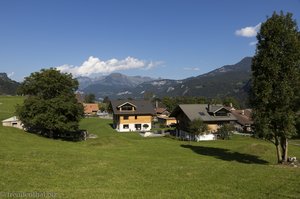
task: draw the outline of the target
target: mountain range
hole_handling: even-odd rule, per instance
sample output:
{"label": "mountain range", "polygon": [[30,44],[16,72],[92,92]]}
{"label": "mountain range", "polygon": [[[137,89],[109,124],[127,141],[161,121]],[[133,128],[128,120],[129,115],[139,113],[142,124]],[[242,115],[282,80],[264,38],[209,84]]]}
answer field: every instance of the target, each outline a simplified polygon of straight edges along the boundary
{"label": "mountain range", "polygon": [[93,93],[100,98],[107,96],[112,99],[119,98],[142,98],[146,95],[151,95],[159,97],[168,96],[200,96],[208,98],[222,98],[228,96],[236,97],[240,101],[245,101],[248,95],[249,86],[249,82],[251,74],[251,69],[252,57],[245,57],[238,63],[231,65],[226,65],[205,74],[180,80],[164,79],[154,79],[149,77],[133,76],[128,76],[117,73],[92,79],[87,77],[79,77],[78,80],[80,84],[80,90],[86,93]]}
{"label": "mountain range", "polygon": [[[107,96],[111,99],[126,98],[135,98],[154,97],[152,96],[160,97],[169,96],[173,97],[178,96],[199,96],[207,98],[223,98],[229,96],[234,97],[244,104],[247,99],[250,86],[251,69],[252,57],[246,57],[237,63],[232,65],[226,65],[205,74],[180,80],[164,79],[155,79],[150,77],[134,76],[128,76],[118,73],[113,73],[109,75],[92,78],[88,77],[78,77],[79,85],[79,91],[83,92],[87,94],[91,93],[95,94],[97,98],[103,98]],[[0,73],[0,94],[9,94],[11,95],[16,94],[17,89],[21,83],[9,79],[6,73]]]}
{"label": "mountain range", "polygon": [[107,96],[111,98],[117,98],[117,96],[121,96],[123,95],[130,94],[131,93],[127,90],[133,90],[139,85],[145,82],[149,81],[153,81],[154,79],[149,77],[133,76],[128,76],[118,73],[113,73],[107,76],[101,76],[96,78],[80,77],[76,78],[79,82],[79,90],[84,92],[85,93],[91,93],[95,94],[98,98],[103,98]]}

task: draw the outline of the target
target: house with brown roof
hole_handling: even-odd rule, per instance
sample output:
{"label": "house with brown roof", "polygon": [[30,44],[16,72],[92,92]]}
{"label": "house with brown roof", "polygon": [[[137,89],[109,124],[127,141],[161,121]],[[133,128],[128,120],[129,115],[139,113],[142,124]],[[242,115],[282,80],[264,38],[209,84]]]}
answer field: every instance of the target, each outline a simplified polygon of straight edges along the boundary
{"label": "house with brown roof", "polygon": [[110,104],[110,107],[113,113],[113,126],[116,130],[120,132],[139,131],[147,131],[151,129],[152,127],[152,119],[155,114],[154,108],[152,104],[148,101],[140,100],[112,100]]}
{"label": "house with brown roof", "polygon": [[252,111],[252,109],[248,109],[238,110],[233,109],[231,112],[237,119],[236,124],[235,126],[238,131],[247,133],[251,133],[253,129]]}
{"label": "house with brown roof", "polygon": [[167,109],[168,108],[158,107],[156,108],[155,109],[156,115],[159,116],[169,116],[170,114]]}
{"label": "house with brown roof", "polygon": [[206,140],[215,139],[216,136],[214,135],[221,126],[225,124],[234,124],[237,120],[230,111],[226,109],[223,105],[199,104],[181,104],[176,107],[171,114],[170,117],[175,117],[177,121],[177,128],[178,133],[177,136],[184,136],[189,135],[189,125],[193,120],[197,119],[201,119],[208,126],[208,130],[207,134],[203,136],[199,136],[195,138],[197,141],[202,140]]}
{"label": "house with brown roof", "polygon": [[99,110],[99,105],[96,103],[83,103],[84,110],[84,114],[87,116],[95,116]]}

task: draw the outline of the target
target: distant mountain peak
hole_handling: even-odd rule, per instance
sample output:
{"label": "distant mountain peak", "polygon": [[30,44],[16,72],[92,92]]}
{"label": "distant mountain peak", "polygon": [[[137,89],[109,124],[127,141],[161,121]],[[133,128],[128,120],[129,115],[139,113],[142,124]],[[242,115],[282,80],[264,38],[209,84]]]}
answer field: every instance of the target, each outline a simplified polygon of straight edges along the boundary
{"label": "distant mountain peak", "polygon": [[7,75],[6,73],[0,73],[0,78],[3,80],[10,80]]}
{"label": "distant mountain peak", "polygon": [[13,80],[12,80],[8,77],[6,73],[0,73],[0,94],[7,94],[12,95],[16,94],[17,89],[20,85],[21,84],[17,82]]}

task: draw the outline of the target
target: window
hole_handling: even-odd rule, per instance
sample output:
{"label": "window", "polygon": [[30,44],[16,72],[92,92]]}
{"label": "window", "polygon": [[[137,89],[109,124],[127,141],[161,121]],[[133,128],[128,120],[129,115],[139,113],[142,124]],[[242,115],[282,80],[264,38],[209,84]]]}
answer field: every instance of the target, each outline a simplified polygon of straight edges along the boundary
{"label": "window", "polygon": [[129,129],[129,125],[128,124],[124,124],[123,127],[123,129]]}
{"label": "window", "polygon": [[141,124],[135,124],[135,129],[137,130],[141,130]]}
{"label": "window", "polygon": [[123,116],[124,120],[128,120],[129,118],[129,116]]}
{"label": "window", "polygon": [[214,115],[219,116],[228,116],[227,112],[223,111],[219,111]]}
{"label": "window", "polygon": [[150,126],[148,124],[144,124],[143,127],[144,128],[146,129]]}
{"label": "window", "polygon": [[122,111],[132,111],[133,109],[134,108],[130,105],[125,105],[121,107]]}

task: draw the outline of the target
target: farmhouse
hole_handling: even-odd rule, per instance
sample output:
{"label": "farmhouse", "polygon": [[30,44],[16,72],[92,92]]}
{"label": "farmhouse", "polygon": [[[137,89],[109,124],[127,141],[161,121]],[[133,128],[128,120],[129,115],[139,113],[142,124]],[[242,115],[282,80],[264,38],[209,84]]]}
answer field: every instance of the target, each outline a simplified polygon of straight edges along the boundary
{"label": "farmhouse", "polygon": [[7,119],[6,119],[2,121],[2,125],[5,126],[15,127],[16,128],[23,129],[23,125],[21,121],[15,116],[12,117]]}
{"label": "farmhouse", "polygon": [[166,108],[159,107],[155,108],[156,115],[159,116],[169,116],[170,114],[167,109],[167,108]]}
{"label": "farmhouse", "polygon": [[99,105],[96,103],[83,103],[84,110],[84,114],[87,116],[95,116],[97,113],[99,109]]}
{"label": "farmhouse", "polygon": [[200,119],[207,124],[208,128],[207,136],[200,136],[196,137],[196,140],[207,140],[215,139],[215,132],[217,132],[218,128],[224,124],[230,123],[234,124],[237,120],[231,113],[231,112],[221,105],[201,104],[181,104],[176,107],[173,111],[170,116],[176,118],[177,122],[177,136],[184,137],[190,134],[188,132],[190,122],[196,119]]}
{"label": "farmhouse", "polygon": [[154,108],[150,102],[149,101],[139,100],[114,100],[116,101],[111,101],[111,102],[110,106],[113,113],[113,126],[116,130],[120,132],[137,131],[146,131],[151,129],[152,119],[155,113]]}
{"label": "farmhouse", "polygon": [[235,126],[238,131],[247,133],[251,133],[253,130],[252,109],[244,109],[242,110],[231,110],[231,112],[237,119],[236,124]]}

